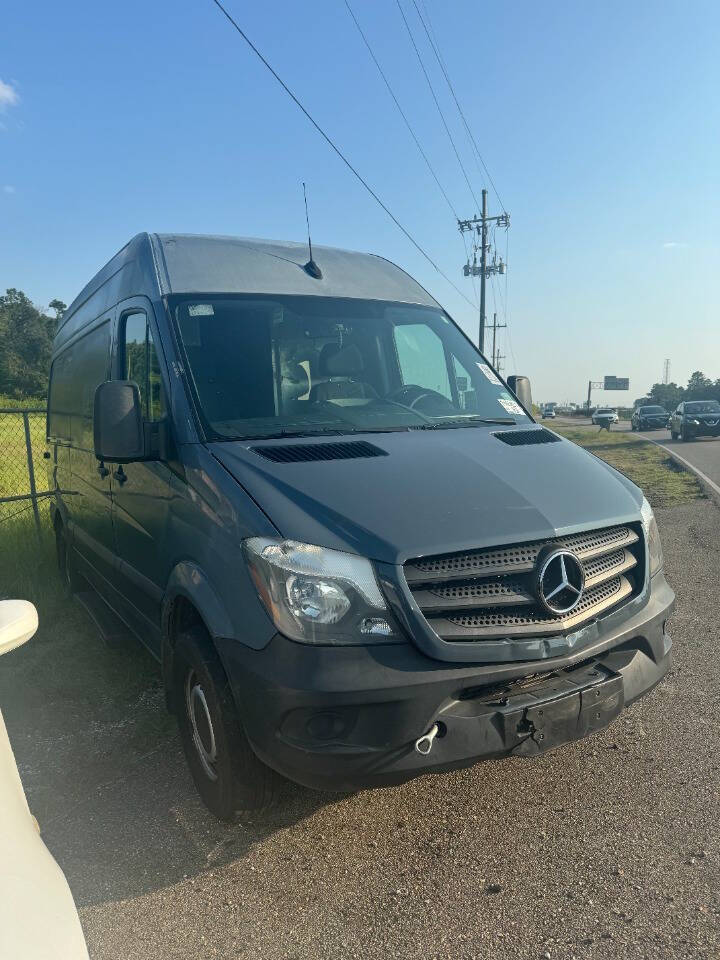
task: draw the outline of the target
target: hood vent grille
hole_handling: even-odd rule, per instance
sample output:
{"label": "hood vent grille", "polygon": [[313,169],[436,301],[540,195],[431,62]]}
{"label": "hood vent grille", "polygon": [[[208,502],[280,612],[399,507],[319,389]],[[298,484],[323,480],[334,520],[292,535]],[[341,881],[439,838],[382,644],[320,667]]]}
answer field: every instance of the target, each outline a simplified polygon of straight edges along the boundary
{"label": "hood vent grille", "polygon": [[276,463],[288,463],[318,461],[343,460],[387,456],[387,452],[365,441],[344,442],[256,446],[251,448],[254,453]]}
{"label": "hood vent grille", "polygon": [[493,433],[495,437],[505,443],[512,446],[542,444],[560,442],[561,438],[552,433],[544,428],[539,429],[506,431]]}

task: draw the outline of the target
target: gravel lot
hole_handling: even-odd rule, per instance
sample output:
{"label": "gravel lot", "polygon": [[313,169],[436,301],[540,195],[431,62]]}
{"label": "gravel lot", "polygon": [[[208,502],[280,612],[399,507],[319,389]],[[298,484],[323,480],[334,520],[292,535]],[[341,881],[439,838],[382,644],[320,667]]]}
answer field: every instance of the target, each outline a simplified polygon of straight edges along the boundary
{"label": "gravel lot", "polygon": [[[231,828],[213,821],[196,799],[171,722],[165,714],[155,666],[140,648],[104,649],[79,609],[69,608],[61,624],[64,640],[50,642],[43,634],[1,665],[0,699],[32,807],[73,888],[93,960],[196,958],[449,958],[717,958],[720,954],[720,836],[716,815],[720,784],[720,674],[716,617],[720,600],[720,510],[709,500],[658,512],[669,578],[679,596],[673,623],[676,663],[672,674],[654,693],[632,707],[605,732],[537,759],[486,763],[458,773],[425,778],[397,788],[338,797],[288,787],[286,803],[271,817],[255,817]],[[75,680],[69,689],[57,679],[57,664],[72,662]]]}

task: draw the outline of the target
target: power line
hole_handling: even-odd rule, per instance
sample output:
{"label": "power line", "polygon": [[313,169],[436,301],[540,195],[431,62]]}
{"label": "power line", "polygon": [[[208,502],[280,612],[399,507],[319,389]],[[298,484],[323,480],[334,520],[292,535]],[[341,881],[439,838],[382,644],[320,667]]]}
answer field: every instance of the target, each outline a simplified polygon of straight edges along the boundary
{"label": "power line", "polygon": [[396,0],[396,2],[418,60],[419,64],[424,75],[446,132],[470,192],[476,204],[476,209],[479,209],[480,204],[470,182],[468,175],[453,138],[429,76],[418,48],[408,21],[401,5],[400,0]]}
{"label": "power line", "polygon": [[349,2],[345,0],[345,4],[358,30],[379,73],[419,151],[427,167],[455,218],[459,219],[457,213],[429,160],[418,138],[394,92],[387,77],[382,68]]}
{"label": "power line", "polygon": [[[443,60],[436,45],[416,1],[412,0],[413,4],[427,36],[428,40],[447,83],[466,131],[482,167],[503,211],[506,212],[504,205],[470,128],[461,107]],[[429,16],[423,0],[423,4],[429,23]]]}
{"label": "power line", "polygon": [[417,250],[450,285],[470,306],[475,306],[452,281],[395,216],[388,207],[357,170],[331,138],[316,121],[294,93],[282,79],[224,6],[220,0],[212,0],[222,13],[281,86],[318,132],[368,192]]}

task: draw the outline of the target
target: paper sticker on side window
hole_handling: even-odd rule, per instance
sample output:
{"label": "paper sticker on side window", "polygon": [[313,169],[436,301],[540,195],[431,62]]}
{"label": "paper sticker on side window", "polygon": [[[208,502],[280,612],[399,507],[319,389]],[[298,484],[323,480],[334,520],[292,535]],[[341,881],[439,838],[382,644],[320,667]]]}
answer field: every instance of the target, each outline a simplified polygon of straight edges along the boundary
{"label": "paper sticker on side window", "polygon": [[501,397],[497,400],[505,410],[509,413],[517,415],[524,415],[525,412],[521,406],[515,401],[506,399]]}
{"label": "paper sticker on side window", "polygon": [[489,381],[494,384],[501,386],[502,384],[499,379],[488,365],[481,363],[477,362],[476,364],[480,370]]}

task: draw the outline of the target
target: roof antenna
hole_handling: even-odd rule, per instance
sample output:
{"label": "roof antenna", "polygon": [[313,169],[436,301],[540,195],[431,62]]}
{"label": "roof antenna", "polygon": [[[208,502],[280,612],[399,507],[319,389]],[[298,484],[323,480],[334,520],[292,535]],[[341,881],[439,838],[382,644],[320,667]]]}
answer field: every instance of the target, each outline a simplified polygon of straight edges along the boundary
{"label": "roof antenna", "polygon": [[315,262],[313,258],[310,227],[309,220],[306,187],[305,181],[302,183],[303,189],[308,235],[309,254],[310,258],[308,262],[304,265],[304,269],[309,275],[315,279],[321,279],[323,275],[321,269]]}

